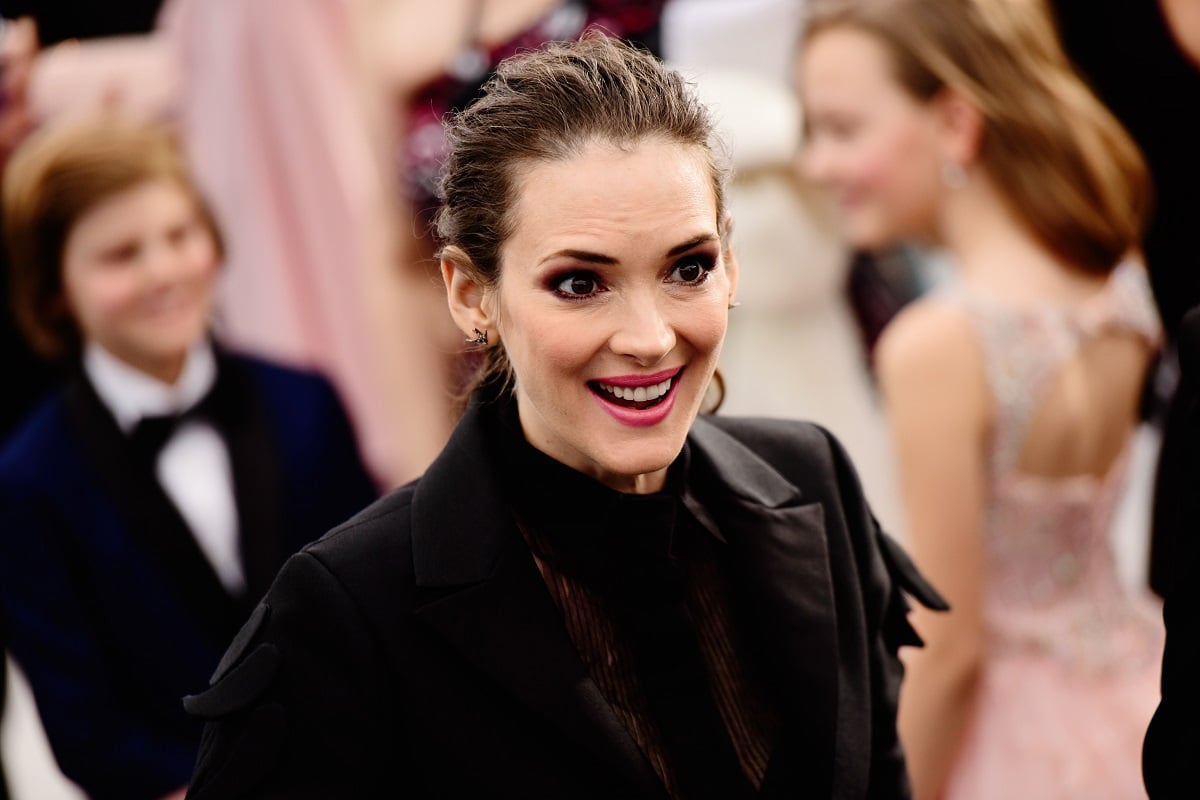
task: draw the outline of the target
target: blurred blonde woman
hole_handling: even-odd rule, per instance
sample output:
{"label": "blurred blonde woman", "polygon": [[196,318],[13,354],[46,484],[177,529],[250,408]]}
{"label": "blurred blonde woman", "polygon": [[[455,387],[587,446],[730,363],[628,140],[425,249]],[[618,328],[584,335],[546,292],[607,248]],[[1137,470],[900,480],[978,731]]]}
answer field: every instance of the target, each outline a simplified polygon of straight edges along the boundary
{"label": "blurred blonde woman", "polygon": [[1156,702],[1162,633],[1155,604],[1122,588],[1107,537],[1126,468],[1145,373],[1159,345],[1160,327],[1142,266],[1128,256],[1138,248],[1150,192],[1146,170],[1134,143],[1071,71],[1042,10],[1034,3],[970,0],[864,0],[815,4],[806,28],[799,69],[808,130],[805,168],[832,191],[852,243],[867,249],[914,238],[945,249],[958,268],[954,285],[908,307],[883,334],[876,362],[897,453],[910,542],[917,563],[948,596],[950,615],[916,617],[927,648],[911,657],[900,709],[900,728],[917,797],[1126,798],[1143,795],[1139,767],[1140,739]]}

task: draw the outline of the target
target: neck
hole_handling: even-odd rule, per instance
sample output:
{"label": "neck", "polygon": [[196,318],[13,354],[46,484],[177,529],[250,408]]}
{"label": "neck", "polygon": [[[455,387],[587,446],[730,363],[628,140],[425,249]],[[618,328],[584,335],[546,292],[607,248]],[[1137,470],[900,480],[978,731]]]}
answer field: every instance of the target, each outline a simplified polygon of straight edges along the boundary
{"label": "neck", "polygon": [[939,228],[941,242],[956,262],[965,284],[1011,302],[1022,303],[1039,303],[1071,300],[1091,291],[1104,280],[1071,265],[1046,248],[1017,216],[984,171],[976,167],[971,173],[966,187],[950,192],[942,213]]}
{"label": "neck", "polygon": [[666,482],[667,468],[655,472],[630,476],[622,475],[607,476],[603,475],[593,475],[597,480],[614,490],[629,494],[650,494],[662,491]]}
{"label": "neck", "polygon": [[187,352],[175,356],[131,365],[169,386],[174,386],[181,376],[186,359]]}

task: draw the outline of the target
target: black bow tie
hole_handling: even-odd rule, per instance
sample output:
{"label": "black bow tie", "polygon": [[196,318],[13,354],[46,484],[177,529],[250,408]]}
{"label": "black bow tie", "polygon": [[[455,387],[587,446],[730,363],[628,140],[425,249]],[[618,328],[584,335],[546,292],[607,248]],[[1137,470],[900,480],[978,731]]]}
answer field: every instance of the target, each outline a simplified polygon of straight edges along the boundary
{"label": "black bow tie", "polygon": [[206,420],[215,425],[221,432],[228,419],[229,405],[224,399],[223,392],[218,391],[219,381],[215,381],[207,393],[196,403],[181,411],[169,414],[144,416],[137,423],[129,435],[130,445],[136,455],[146,463],[155,464],[159,454],[181,425],[190,420]]}

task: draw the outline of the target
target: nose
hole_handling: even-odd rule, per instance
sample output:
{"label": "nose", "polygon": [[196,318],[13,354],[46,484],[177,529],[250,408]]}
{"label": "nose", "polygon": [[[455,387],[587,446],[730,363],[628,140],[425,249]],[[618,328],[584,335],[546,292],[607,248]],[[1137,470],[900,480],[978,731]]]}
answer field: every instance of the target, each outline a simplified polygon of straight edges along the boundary
{"label": "nose", "polygon": [[624,301],[621,305],[615,329],[610,338],[610,348],[619,355],[631,358],[644,366],[651,366],[661,361],[674,349],[676,342],[675,328],[655,296],[638,296]]}
{"label": "nose", "polygon": [[832,162],[827,148],[821,141],[819,137],[807,136],[796,160],[797,167],[802,178],[817,184],[826,184],[830,179]]}
{"label": "nose", "polygon": [[169,286],[177,282],[188,272],[186,250],[178,243],[167,240],[147,244],[143,256],[143,269],[148,281],[157,287]]}
{"label": "nose", "polygon": [[146,246],[143,257],[143,269],[146,276],[152,281],[158,283],[170,281],[176,270],[177,259],[171,247],[160,241]]}

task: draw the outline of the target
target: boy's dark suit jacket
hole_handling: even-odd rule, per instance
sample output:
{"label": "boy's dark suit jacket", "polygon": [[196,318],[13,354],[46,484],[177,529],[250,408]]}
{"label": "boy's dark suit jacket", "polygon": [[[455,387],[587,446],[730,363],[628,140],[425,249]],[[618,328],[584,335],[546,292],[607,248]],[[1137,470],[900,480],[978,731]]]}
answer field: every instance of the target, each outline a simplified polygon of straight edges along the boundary
{"label": "boy's dark suit jacket", "polygon": [[186,784],[194,764],[202,727],[182,709],[181,697],[203,683],[287,556],[370,502],[377,494],[361,463],[348,420],[330,384],[321,377],[222,352],[218,357],[219,383],[232,410],[224,431],[233,469],[243,559],[249,587],[244,599],[229,596],[149,467],[132,456],[127,440],[80,370],[64,390],[42,404],[8,442],[0,457],[0,604],[8,645],[28,678],[59,767],[94,798],[157,798]]}
{"label": "boy's dark suit jacket", "polygon": [[1148,729],[1143,749],[1143,775],[1151,798],[1196,797],[1196,764],[1200,749],[1200,589],[1193,583],[1200,572],[1200,306],[1185,315],[1180,328],[1179,348],[1182,377],[1176,400],[1180,413],[1172,444],[1176,456],[1169,461],[1170,474],[1160,475],[1160,486],[1173,515],[1156,517],[1156,524],[1165,528],[1154,533],[1172,540],[1175,580],[1170,584],[1164,599],[1166,642],[1163,665],[1161,701]]}
{"label": "boy's dark suit jacket", "polygon": [[[394,492],[290,560],[215,672],[210,688],[185,702],[190,711],[213,721],[206,730],[189,798],[201,800],[252,798],[666,798],[662,784],[584,669],[526,545],[506,509],[487,462],[479,407],[470,407],[444,451],[422,479]],[[872,519],[852,469],[838,445],[823,431],[805,423],[701,418],[689,438],[694,468],[721,488],[701,496],[729,543],[733,589],[753,610],[752,628],[770,667],[782,725],[766,778],[764,797],[894,798],[909,791],[894,722],[901,671],[895,649],[918,640],[907,621],[903,586],[935,606],[941,602]]]}

